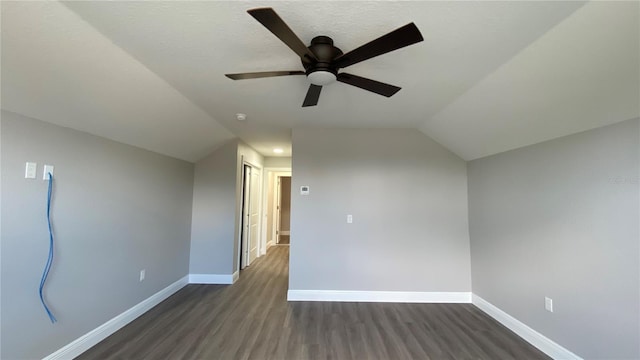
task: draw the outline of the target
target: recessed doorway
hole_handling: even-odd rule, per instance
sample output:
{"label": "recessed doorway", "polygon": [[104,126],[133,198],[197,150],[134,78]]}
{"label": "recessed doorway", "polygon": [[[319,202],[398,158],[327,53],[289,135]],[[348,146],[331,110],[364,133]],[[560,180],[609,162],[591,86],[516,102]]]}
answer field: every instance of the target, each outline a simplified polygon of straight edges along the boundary
{"label": "recessed doorway", "polygon": [[262,254],[266,254],[267,248],[276,245],[288,246],[291,241],[290,227],[291,203],[291,186],[292,174],[290,168],[265,168],[264,171],[263,211],[262,244],[261,248]]}
{"label": "recessed doorway", "polygon": [[278,201],[276,219],[277,217],[276,230],[276,244],[283,245],[290,245],[290,222],[291,200],[291,176],[280,176],[278,179]]}

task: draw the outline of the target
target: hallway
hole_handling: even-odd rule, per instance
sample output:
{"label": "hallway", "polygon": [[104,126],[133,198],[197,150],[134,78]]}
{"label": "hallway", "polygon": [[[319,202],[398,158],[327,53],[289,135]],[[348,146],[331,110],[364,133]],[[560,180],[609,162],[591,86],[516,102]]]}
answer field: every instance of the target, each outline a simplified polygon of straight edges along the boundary
{"label": "hallway", "polygon": [[289,246],[275,246],[242,273],[235,285],[189,285],[150,311],[83,354],[78,359],[335,359],[547,359],[546,356],[470,304],[403,304],[381,303],[287,302]]}

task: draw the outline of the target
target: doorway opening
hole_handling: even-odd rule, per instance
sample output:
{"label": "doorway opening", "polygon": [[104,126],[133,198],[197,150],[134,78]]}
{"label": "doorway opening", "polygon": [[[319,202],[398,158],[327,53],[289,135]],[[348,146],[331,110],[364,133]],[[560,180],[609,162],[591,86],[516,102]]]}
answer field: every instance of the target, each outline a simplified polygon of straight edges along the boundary
{"label": "doorway opening", "polygon": [[263,220],[261,249],[265,255],[268,247],[278,245],[286,246],[291,242],[290,238],[291,190],[291,168],[266,168],[264,177]]}
{"label": "doorway opening", "polygon": [[290,222],[291,188],[291,176],[280,176],[278,179],[278,202],[276,210],[276,232],[275,236],[276,244],[283,245],[290,245]]}

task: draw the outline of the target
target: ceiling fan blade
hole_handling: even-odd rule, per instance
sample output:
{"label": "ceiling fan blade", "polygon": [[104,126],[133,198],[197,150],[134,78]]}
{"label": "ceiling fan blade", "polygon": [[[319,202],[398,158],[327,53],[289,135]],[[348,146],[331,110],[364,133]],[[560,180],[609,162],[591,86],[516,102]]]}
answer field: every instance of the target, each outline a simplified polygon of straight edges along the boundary
{"label": "ceiling fan blade", "polygon": [[225,74],[226,78],[227,77],[234,80],[253,79],[257,78],[272,77],[294,75],[305,75],[305,71],[268,71],[266,72],[255,72],[247,73]]}
{"label": "ceiling fan blade", "polygon": [[384,83],[350,74],[346,73],[340,73],[337,77],[338,81],[351,85],[388,97],[390,97],[399,91],[402,88]]}
{"label": "ceiling fan blade", "polygon": [[344,68],[365,60],[396,50],[424,40],[420,32],[414,23],[410,23],[389,33],[344,54],[336,59],[333,64],[340,68]]}
{"label": "ceiling fan blade", "polygon": [[278,15],[273,9],[268,7],[266,8],[261,8],[251,9],[246,11],[295,52],[300,58],[304,59],[317,61],[316,57],[288,26]]}
{"label": "ceiling fan blade", "polygon": [[314,85],[315,84],[310,84],[309,88],[303,103],[302,107],[314,106],[317,105],[322,88],[322,86]]}

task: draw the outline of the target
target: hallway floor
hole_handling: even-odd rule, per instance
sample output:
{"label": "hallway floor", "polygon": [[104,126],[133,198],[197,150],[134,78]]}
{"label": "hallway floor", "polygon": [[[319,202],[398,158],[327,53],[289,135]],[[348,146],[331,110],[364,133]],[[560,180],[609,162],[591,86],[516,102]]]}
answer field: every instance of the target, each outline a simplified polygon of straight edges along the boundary
{"label": "hallway floor", "polygon": [[280,239],[278,243],[280,245],[286,245],[290,244],[290,236],[288,235],[280,235]]}

